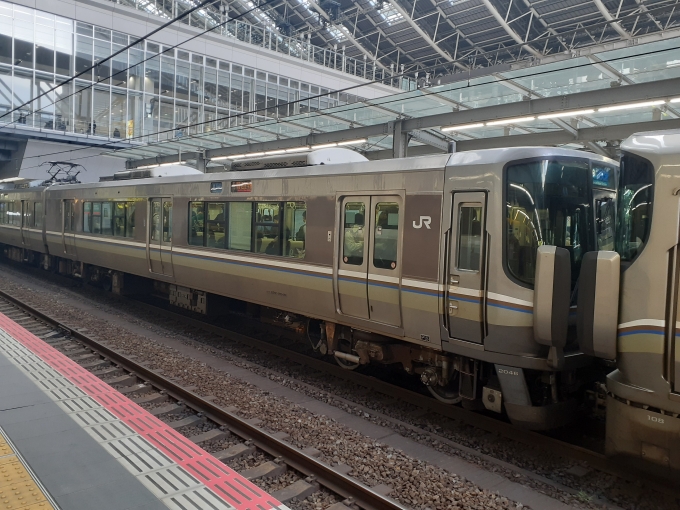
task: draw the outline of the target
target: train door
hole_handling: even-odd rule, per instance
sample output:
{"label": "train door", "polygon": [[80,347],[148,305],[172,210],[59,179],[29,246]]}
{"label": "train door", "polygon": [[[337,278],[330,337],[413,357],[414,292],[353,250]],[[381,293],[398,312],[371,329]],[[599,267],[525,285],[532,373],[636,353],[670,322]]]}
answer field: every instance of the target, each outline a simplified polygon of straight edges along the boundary
{"label": "train door", "polygon": [[149,246],[148,250],[149,258],[149,267],[151,272],[168,276],[173,276],[172,257],[172,198],[153,198],[151,202],[149,224]]}
{"label": "train door", "polygon": [[63,200],[63,232],[62,237],[64,253],[72,258],[76,258],[75,230],[76,232],[75,217],[75,204],[74,200]]}
{"label": "train door", "polygon": [[446,286],[447,291],[446,308],[447,325],[450,337],[479,343],[483,341],[485,334],[484,264],[485,260],[485,244],[486,194],[482,192],[455,192],[453,196],[451,226],[450,230],[448,270]]}
{"label": "train door", "polygon": [[21,233],[21,238],[22,244],[26,247],[30,247],[30,233],[28,230],[30,227],[30,201],[21,200],[21,219],[20,223]]}
{"label": "train door", "polygon": [[340,247],[341,252],[339,259],[337,284],[338,288],[339,307],[342,314],[365,319],[369,319],[368,302],[368,224],[367,211],[370,211],[370,197],[354,196],[343,199],[340,219],[341,225],[342,241]]}
{"label": "train door", "polygon": [[341,250],[338,269],[338,294],[340,311],[344,314],[395,326],[401,326],[400,286],[401,265],[399,260],[401,248],[401,216],[402,202],[399,196],[382,195],[370,197],[346,197],[342,202],[341,223]]}
{"label": "train door", "polygon": [[368,267],[368,294],[369,316],[371,320],[395,326],[401,326],[401,308],[400,304],[401,270],[400,252],[401,242],[401,230],[400,219],[402,215],[401,198],[396,196],[375,196],[371,198],[370,245]]}

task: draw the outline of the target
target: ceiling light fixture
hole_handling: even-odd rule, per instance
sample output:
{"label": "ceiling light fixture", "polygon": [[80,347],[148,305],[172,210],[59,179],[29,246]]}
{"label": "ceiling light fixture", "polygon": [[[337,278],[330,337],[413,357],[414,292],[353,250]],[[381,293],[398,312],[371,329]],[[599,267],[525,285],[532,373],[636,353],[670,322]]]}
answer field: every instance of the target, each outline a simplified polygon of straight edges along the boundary
{"label": "ceiling light fixture", "polygon": [[304,146],[302,147],[298,147],[294,148],[286,149],[286,153],[293,153],[306,151],[310,150],[310,147],[308,146]]}
{"label": "ceiling light fixture", "polygon": [[620,110],[641,108],[645,107],[654,106],[665,104],[665,100],[657,100],[653,101],[649,101],[636,103],[630,103],[610,106],[606,107],[598,108],[598,112],[605,112],[616,111]]}
{"label": "ceiling light fixture", "polygon": [[352,140],[340,142],[337,143],[338,146],[351,145],[355,145],[362,144],[367,142],[367,139],[364,138],[360,139]]}
{"label": "ceiling light fixture", "polygon": [[473,124],[468,124],[453,126],[449,126],[441,128],[441,131],[445,132],[452,131],[458,131],[472,129],[479,128],[484,126],[484,123],[471,123]]}
{"label": "ceiling light fixture", "polygon": [[550,113],[550,114],[539,115],[537,118],[541,120],[546,119],[559,118],[563,117],[578,116],[590,114],[596,111],[593,109],[586,109],[582,110]]}
{"label": "ceiling light fixture", "polygon": [[331,143],[316,145],[312,146],[311,149],[316,150],[314,149],[319,149],[336,147],[338,144],[334,142],[332,143]]}
{"label": "ceiling light fixture", "polygon": [[487,122],[485,126],[494,126],[512,124],[527,122],[533,121],[537,117],[531,116],[526,117],[512,118],[493,121]]}
{"label": "ceiling light fixture", "polygon": [[274,155],[286,153],[284,149],[276,149],[278,150],[265,151],[264,154],[267,155]]}
{"label": "ceiling light fixture", "polygon": [[678,98],[674,98],[669,101],[672,103],[676,103],[680,102],[680,97],[676,97]]}

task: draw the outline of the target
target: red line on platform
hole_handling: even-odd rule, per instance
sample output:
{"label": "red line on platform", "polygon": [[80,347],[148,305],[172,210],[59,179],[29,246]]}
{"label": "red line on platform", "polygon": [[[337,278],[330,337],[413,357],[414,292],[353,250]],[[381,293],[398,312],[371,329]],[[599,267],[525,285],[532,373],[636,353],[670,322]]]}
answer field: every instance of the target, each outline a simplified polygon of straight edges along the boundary
{"label": "red line on platform", "polygon": [[253,484],[117,391],[0,312],[0,327],[36,355],[134,430],[213,491],[226,502],[239,510],[269,510],[282,504]]}

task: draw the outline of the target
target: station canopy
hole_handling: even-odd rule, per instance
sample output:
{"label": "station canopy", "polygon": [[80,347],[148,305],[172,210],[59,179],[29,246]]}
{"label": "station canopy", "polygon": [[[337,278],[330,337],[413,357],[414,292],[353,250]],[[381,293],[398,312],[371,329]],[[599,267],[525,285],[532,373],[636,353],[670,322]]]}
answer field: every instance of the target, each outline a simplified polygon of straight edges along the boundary
{"label": "station canopy", "polygon": [[[239,117],[212,121],[200,127],[203,132],[191,133],[165,132],[166,140],[109,151],[107,154],[128,159],[132,167],[175,155],[182,161],[182,153],[232,154],[319,143],[350,142],[356,138],[353,148],[365,153],[394,150],[393,123],[402,121],[421,128],[409,130],[409,152],[413,147],[429,146],[433,152],[445,150],[446,144],[455,140],[460,146],[472,141],[474,147],[501,146],[516,135],[537,144],[583,147],[602,153],[607,141],[606,128],[614,126],[642,126],[675,127],[680,114],[680,37],[668,38],[660,36],[658,40],[641,44],[626,42],[596,51],[558,55],[553,58],[486,67],[482,76],[475,76],[473,71],[453,73],[436,84],[397,94],[323,110],[247,124]],[[551,105],[550,110],[527,115],[536,103],[558,97],[562,99],[562,107]],[[575,109],[569,105],[583,104],[575,99],[594,93],[598,103]],[[360,86],[351,92],[362,96]],[[218,123],[234,127],[217,128]],[[586,137],[578,134],[587,131],[592,133]]]}

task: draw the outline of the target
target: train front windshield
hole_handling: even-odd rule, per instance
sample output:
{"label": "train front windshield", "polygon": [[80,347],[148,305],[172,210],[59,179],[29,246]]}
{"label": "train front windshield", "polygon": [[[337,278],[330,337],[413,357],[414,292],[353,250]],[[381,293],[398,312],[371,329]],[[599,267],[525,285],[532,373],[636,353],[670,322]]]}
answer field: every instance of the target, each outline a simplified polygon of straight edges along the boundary
{"label": "train front windshield", "polygon": [[593,169],[589,160],[572,158],[545,160],[533,160],[509,165],[506,172],[506,217],[507,229],[505,243],[505,255],[506,267],[510,275],[524,284],[533,285],[536,265],[537,248],[542,245],[553,245],[567,249],[571,255],[573,284],[577,280],[583,255],[587,252],[597,249],[592,202],[592,187]]}
{"label": "train front windshield", "polygon": [[653,184],[654,172],[653,165],[645,159],[630,153],[624,153],[621,158],[619,183],[617,200],[616,250],[619,254],[623,262],[632,261],[642,250],[647,240],[650,231],[653,197]]}

